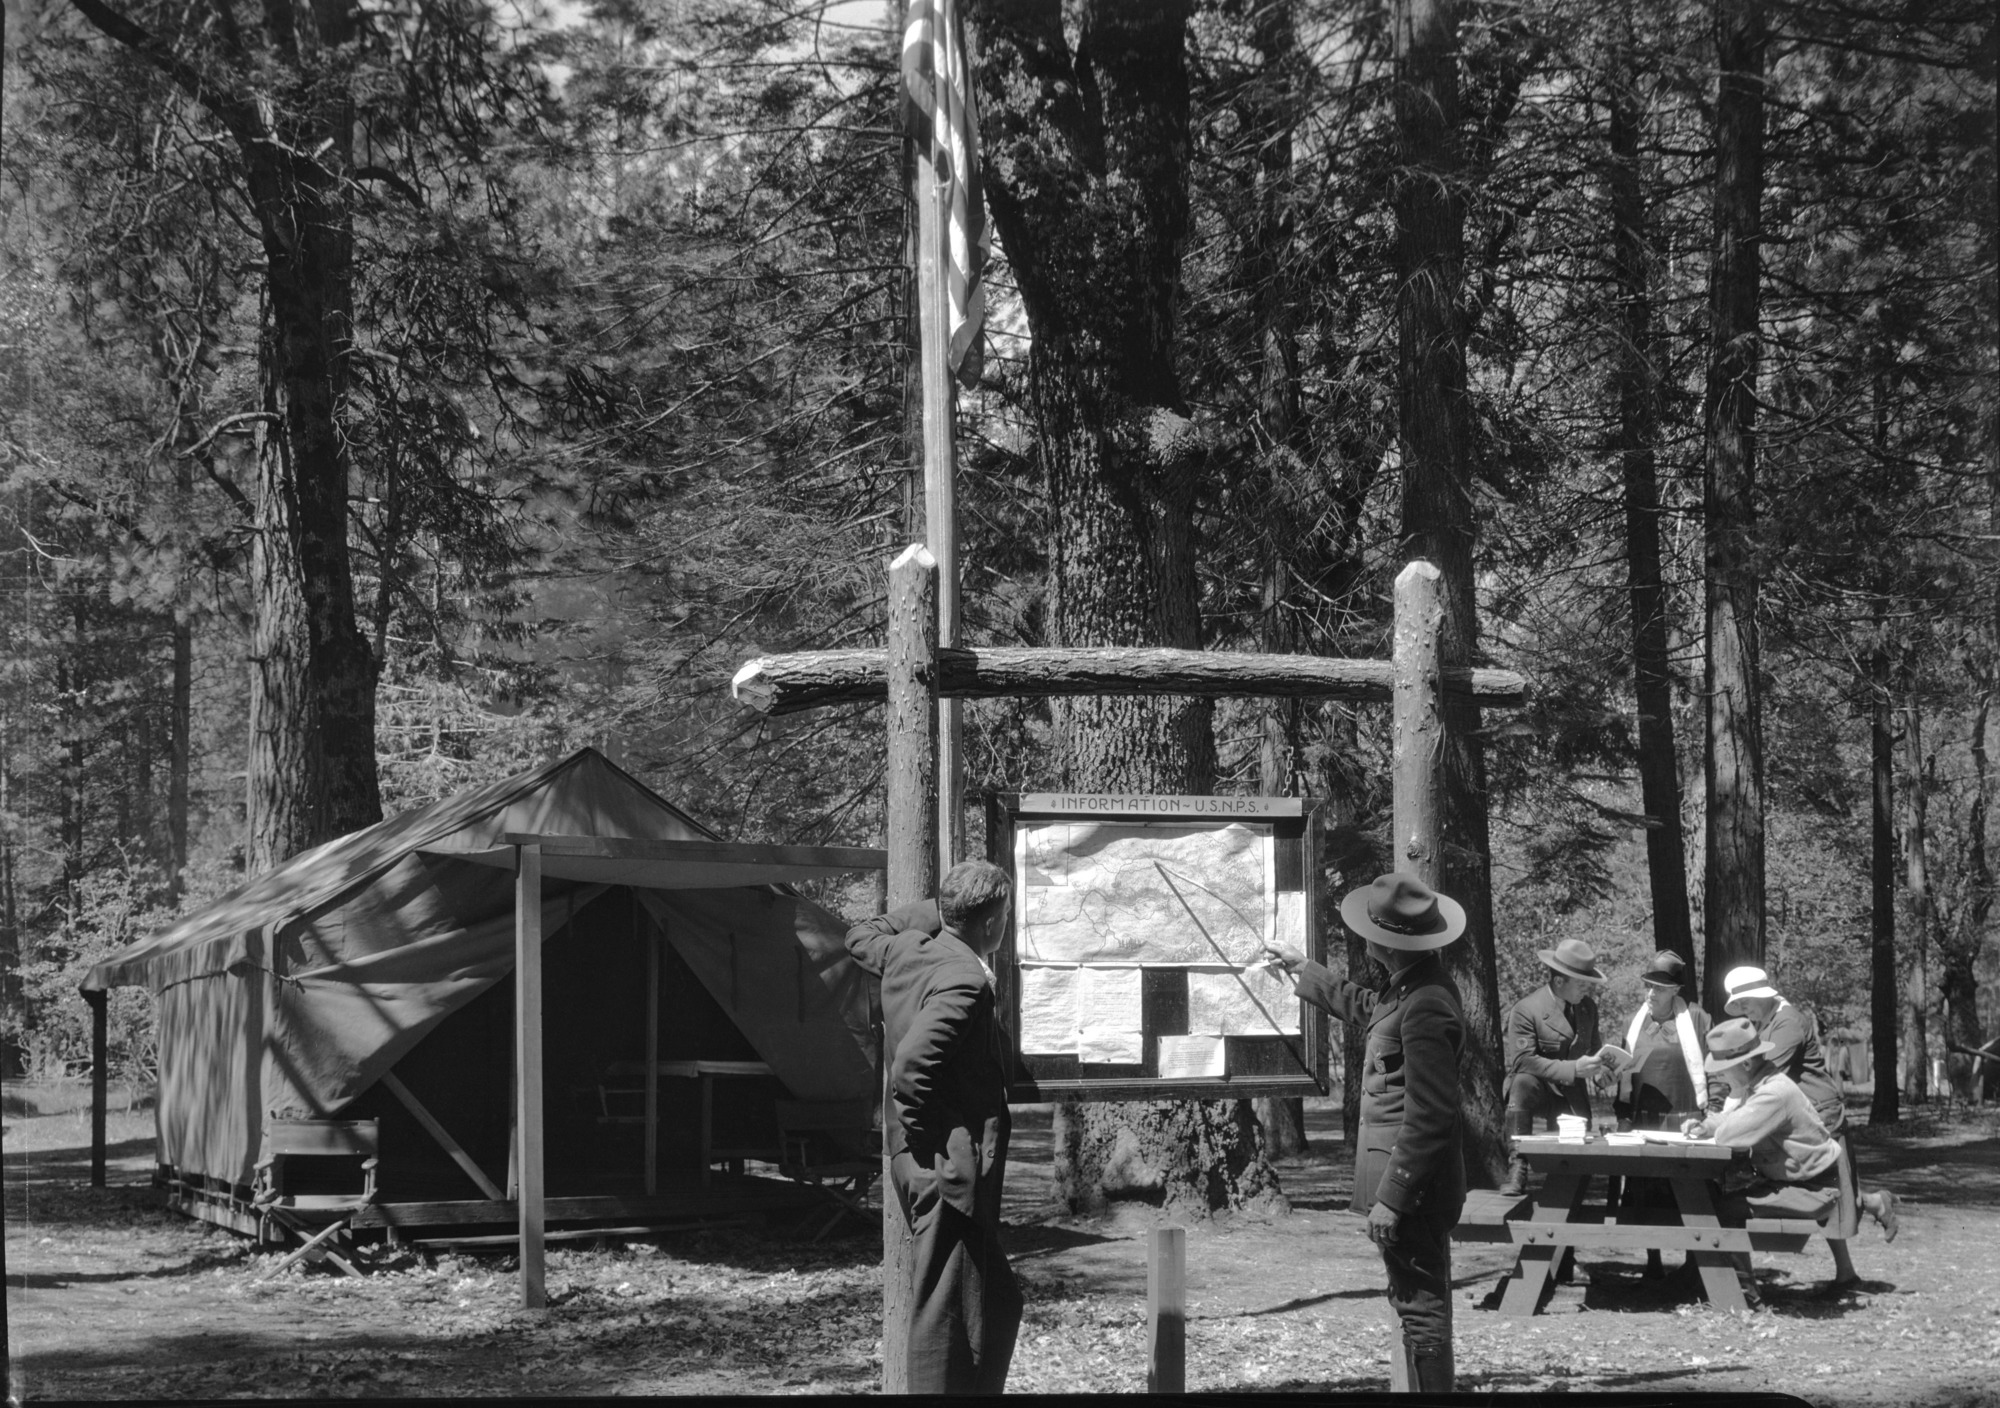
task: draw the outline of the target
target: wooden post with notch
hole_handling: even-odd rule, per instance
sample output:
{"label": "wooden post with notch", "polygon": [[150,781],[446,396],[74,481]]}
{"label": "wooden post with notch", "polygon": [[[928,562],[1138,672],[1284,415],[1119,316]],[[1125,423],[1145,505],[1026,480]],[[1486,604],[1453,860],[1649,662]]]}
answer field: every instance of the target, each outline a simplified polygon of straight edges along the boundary
{"label": "wooden post with notch", "polygon": [[[934,601],[936,560],[926,548],[913,544],[890,565],[888,611],[887,899],[890,910],[932,896],[938,880],[937,773],[937,710],[931,682],[937,623]],[[883,1392],[897,1394],[908,1392],[907,1350],[915,1243],[892,1182],[886,1136],[883,1157]],[[884,1130],[895,1117],[888,1077],[894,1054],[885,1044],[881,1054]]]}
{"label": "wooden post with notch", "polygon": [[1443,610],[1439,588],[1441,573],[1432,563],[1420,559],[1409,562],[1395,580],[1393,637],[1392,868],[1409,872],[1436,888],[1442,881],[1441,827],[1443,794],[1444,701],[1440,663]]}
{"label": "wooden post with notch", "polygon": [[545,1266],[543,1079],[541,848],[535,844],[517,845],[516,926],[516,1027],[515,1038],[518,1243],[521,1304],[527,1310],[546,1309]]}
{"label": "wooden post with notch", "polygon": [[1180,1394],[1185,1392],[1185,1339],[1186,1229],[1179,1227],[1160,1227],[1150,1231],[1147,1288],[1148,1392],[1158,1394]]}

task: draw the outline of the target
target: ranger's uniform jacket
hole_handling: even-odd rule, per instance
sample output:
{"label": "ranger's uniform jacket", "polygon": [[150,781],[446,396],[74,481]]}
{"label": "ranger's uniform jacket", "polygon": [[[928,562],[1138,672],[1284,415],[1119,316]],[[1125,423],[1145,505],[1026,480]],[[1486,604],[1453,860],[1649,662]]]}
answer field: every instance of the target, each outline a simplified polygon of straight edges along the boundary
{"label": "ranger's uniform jacket", "polygon": [[1534,1077],[1573,1099],[1580,1093],[1576,1064],[1579,1058],[1595,1054],[1601,1047],[1595,999],[1587,996],[1572,1004],[1564,1004],[1547,984],[1518,1001],[1508,1012],[1505,1021],[1505,1043],[1509,1080],[1522,1076]]}
{"label": "ranger's uniform jacket", "polygon": [[1367,1031],[1354,1185],[1354,1209],[1366,1213],[1378,1200],[1401,1214],[1417,1211],[1455,1226],[1466,1197],[1459,1064],[1465,1041],[1465,1024],[1458,992],[1437,953],[1428,953],[1377,990],[1337,977],[1319,963],[1304,962],[1296,978],[1299,997]]}

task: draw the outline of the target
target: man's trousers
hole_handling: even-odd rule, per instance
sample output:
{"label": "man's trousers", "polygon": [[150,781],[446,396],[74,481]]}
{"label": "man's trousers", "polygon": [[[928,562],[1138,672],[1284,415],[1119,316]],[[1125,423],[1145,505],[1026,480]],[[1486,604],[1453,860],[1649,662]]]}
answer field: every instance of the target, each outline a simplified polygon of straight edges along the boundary
{"label": "man's trousers", "polygon": [[907,1390],[910,1394],[999,1393],[1003,1390],[1021,1318],[1023,1304],[1020,1288],[995,1233],[936,1196],[933,1190],[926,1206],[912,1206],[915,1239],[912,1293],[912,1317],[908,1336]]}
{"label": "man's trousers", "polygon": [[1452,1388],[1452,1302],[1450,1260],[1450,1233],[1459,1212],[1454,1207],[1448,1215],[1418,1207],[1399,1219],[1395,1243],[1380,1248],[1388,1279],[1388,1302],[1401,1321],[1403,1340],[1411,1355],[1414,1388],[1448,1391]]}

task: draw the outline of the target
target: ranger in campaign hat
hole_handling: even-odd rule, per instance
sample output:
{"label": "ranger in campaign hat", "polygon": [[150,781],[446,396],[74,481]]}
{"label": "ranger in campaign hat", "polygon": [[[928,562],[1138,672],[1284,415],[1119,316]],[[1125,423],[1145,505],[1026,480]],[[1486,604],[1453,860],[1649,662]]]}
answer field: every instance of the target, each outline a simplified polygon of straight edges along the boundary
{"label": "ranger in campaign hat", "polygon": [[1346,895],[1339,909],[1348,928],[1367,941],[1370,954],[1389,974],[1379,989],[1336,976],[1289,945],[1269,944],[1266,951],[1294,977],[1300,997],[1367,1032],[1354,1182],[1354,1209],[1367,1214],[1369,1234],[1381,1250],[1388,1279],[1388,1301],[1401,1320],[1403,1356],[1413,1390],[1447,1393],[1454,1388],[1450,1238],[1465,1199],[1459,1062],[1465,1046],[1465,1024],[1458,992],[1438,952],[1465,932],[1464,908],[1411,873],[1390,872]]}

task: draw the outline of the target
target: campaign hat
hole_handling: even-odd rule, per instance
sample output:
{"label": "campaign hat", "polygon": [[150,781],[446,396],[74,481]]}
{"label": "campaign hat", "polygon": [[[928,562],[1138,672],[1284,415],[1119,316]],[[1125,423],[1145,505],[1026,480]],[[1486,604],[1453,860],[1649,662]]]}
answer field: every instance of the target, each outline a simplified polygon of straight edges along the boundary
{"label": "campaign hat", "polygon": [[1462,906],[1449,897],[1434,891],[1419,878],[1406,872],[1388,872],[1345,896],[1340,904],[1341,919],[1355,934],[1389,948],[1407,951],[1425,951],[1443,948],[1462,934],[1467,920]]}

